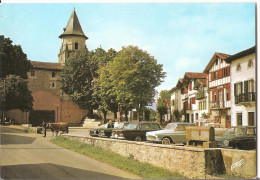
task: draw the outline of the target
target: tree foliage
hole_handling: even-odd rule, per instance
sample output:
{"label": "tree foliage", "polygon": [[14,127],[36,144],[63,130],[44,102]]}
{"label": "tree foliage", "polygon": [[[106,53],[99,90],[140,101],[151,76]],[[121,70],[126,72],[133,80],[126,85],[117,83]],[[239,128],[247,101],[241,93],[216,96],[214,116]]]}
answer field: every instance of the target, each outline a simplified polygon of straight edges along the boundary
{"label": "tree foliage", "polygon": [[136,46],[127,46],[129,47],[124,47],[118,53],[114,60],[108,63],[108,70],[110,73],[110,78],[113,85],[113,88],[116,94],[119,105],[125,112],[135,107],[140,113],[145,107],[153,102],[155,94],[155,88],[161,84],[162,80],[165,76],[165,73],[163,72],[162,65],[157,63],[153,56],[146,52]]}
{"label": "tree foliage", "polygon": [[94,57],[93,59],[93,54],[91,53],[86,49],[85,50],[79,51],[72,53],[70,57],[66,60],[65,65],[60,74],[61,80],[61,88],[65,93],[69,95],[71,100],[77,104],[81,107],[79,108],[92,110],[97,108],[98,104],[97,99],[93,97],[94,90],[93,85],[95,76],[97,78],[98,63]]}
{"label": "tree foliage", "polygon": [[8,38],[3,37],[5,36],[0,36],[0,97],[1,103],[0,107],[3,112],[7,110],[15,109],[19,109],[23,111],[28,111],[32,108],[33,98],[28,88],[27,76],[27,72],[30,71],[31,65],[29,60],[28,62],[27,56],[19,45],[12,45],[12,41]]}
{"label": "tree foliage", "polygon": [[33,103],[33,98],[30,91],[28,89],[28,81],[18,76],[13,75],[9,75],[4,78],[5,79],[0,81],[0,86],[1,102],[0,106],[2,110],[6,111],[14,109],[19,109],[23,111],[28,111],[32,109]]}
{"label": "tree foliage", "polygon": [[112,48],[107,51],[107,52],[100,47],[101,48],[98,48],[93,52],[94,56],[99,63],[98,78],[95,79],[95,95],[98,99],[99,101],[98,106],[99,104],[99,110],[103,111],[104,118],[103,120],[105,124],[106,119],[106,115],[108,111],[110,111],[114,112],[114,116],[116,119],[116,113],[118,109],[118,104],[116,100],[116,95],[114,91],[113,90],[113,85],[111,82],[110,76],[110,72],[108,71],[107,66],[108,62],[112,61],[115,56],[116,56],[117,52],[113,49]]}
{"label": "tree foliage", "polygon": [[169,91],[165,90],[164,90],[160,92],[159,97],[157,100],[157,106],[156,108],[158,113],[160,117],[160,122],[162,125],[162,119],[163,115],[167,114],[169,109],[169,106],[167,104],[168,101],[166,100],[170,99],[170,95],[171,95]]}

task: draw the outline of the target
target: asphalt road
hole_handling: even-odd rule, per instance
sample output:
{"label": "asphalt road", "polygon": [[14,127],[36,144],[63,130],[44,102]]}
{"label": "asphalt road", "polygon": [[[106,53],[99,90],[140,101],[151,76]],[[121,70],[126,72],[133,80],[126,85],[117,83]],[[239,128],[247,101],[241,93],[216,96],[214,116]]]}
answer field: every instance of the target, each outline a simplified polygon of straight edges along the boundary
{"label": "asphalt road", "polygon": [[6,179],[140,179],[140,177],[103,163],[55,145],[48,141],[53,137],[51,133],[47,133],[47,138],[43,138],[41,134],[30,133],[26,133],[22,130],[14,126],[0,126],[1,130],[1,143],[0,147],[1,151],[1,163],[0,161],[1,169],[1,178]]}

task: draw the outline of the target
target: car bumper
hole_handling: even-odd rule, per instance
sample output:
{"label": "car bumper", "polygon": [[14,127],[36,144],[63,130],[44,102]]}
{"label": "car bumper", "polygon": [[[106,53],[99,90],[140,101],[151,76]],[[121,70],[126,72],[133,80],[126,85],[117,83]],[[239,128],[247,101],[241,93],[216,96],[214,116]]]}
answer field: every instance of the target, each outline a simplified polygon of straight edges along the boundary
{"label": "car bumper", "polygon": [[151,136],[146,136],[146,140],[148,141],[155,142],[163,142],[161,140],[156,138],[157,137]]}

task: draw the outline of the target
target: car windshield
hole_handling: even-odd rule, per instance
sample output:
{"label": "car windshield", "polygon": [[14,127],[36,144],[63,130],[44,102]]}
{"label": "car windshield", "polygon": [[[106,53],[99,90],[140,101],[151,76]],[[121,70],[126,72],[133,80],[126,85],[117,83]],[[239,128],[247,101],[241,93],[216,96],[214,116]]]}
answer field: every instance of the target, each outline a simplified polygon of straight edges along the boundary
{"label": "car windshield", "polygon": [[176,126],[176,124],[169,124],[164,128],[167,130],[174,130]]}
{"label": "car windshield", "polygon": [[138,128],[138,124],[136,123],[132,123],[128,124],[125,128],[126,129],[137,129]]}
{"label": "car windshield", "polygon": [[117,128],[120,129],[121,129],[127,126],[129,123],[122,122],[118,124]]}

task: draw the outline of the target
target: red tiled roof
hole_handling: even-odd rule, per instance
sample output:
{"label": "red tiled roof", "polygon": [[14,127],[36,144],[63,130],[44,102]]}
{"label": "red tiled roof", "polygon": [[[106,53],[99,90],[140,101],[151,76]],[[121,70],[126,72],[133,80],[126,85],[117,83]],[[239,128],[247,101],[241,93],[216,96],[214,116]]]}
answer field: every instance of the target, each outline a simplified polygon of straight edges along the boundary
{"label": "red tiled roof", "polygon": [[187,76],[187,78],[196,79],[206,79],[207,78],[207,74],[205,73],[191,72],[186,72],[183,79],[185,79]]}
{"label": "red tiled roof", "polygon": [[207,79],[197,79],[204,85],[206,85],[207,81]]}
{"label": "red tiled roof", "polygon": [[214,63],[216,59],[216,57],[218,57],[224,60],[230,56],[230,55],[222,53],[215,52],[213,56],[206,67],[205,68],[203,72],[204,73],[208,73],[209,69],[211,68]]}
{"label": "red tiled roof", "polygon": [[32,66],[34,67],[32,68],[39,69],[45,69],[56,70],[60,70],[64,67],[59,63],[55,63],[43,62],[34,61],[30,61]]}

